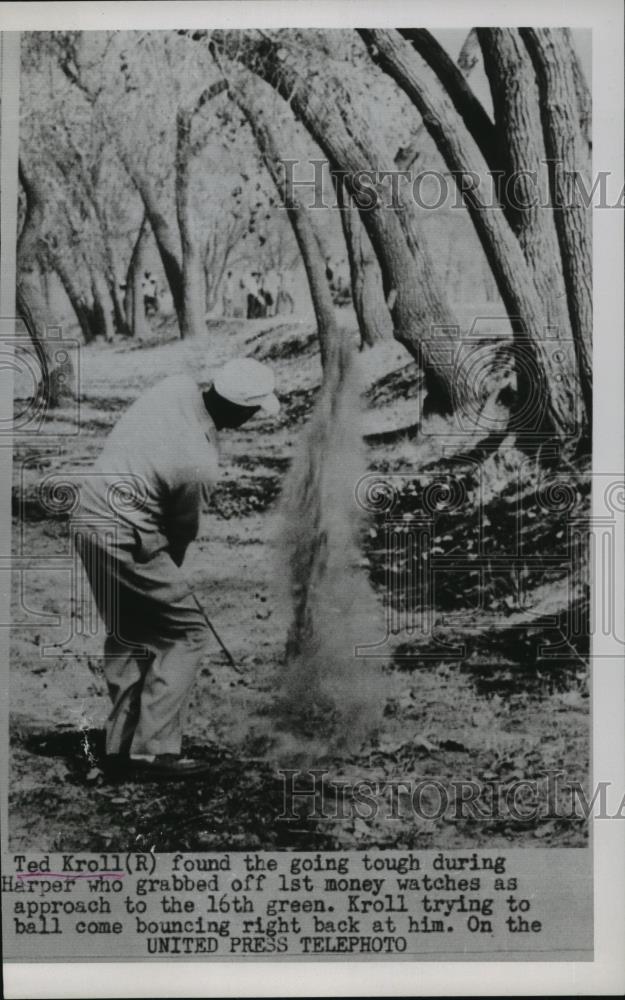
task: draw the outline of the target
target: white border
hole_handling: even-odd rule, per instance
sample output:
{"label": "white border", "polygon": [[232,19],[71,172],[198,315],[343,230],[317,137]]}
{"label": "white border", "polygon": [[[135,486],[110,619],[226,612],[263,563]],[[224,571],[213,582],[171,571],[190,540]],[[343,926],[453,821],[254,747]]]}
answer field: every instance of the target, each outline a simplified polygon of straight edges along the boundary
{"label": "white border", "polygon": [[[15,998],[91,997],[208,996],[504,995],[621,994],[625,989],[625,822],[603,820],[593,824],[596,892],[594,963],[506,962],[350,963],[159,964],[154,971],[144,963],[5,965],[5,996]],[[3,30],[138,28],[291,26],[420,25],[439,28],[479,24],[588,27],[593,29],[594,168],[612,171],[611,192],[618,194],[623,174],[623,11],[621,0],[486,0],[426,0],[371,2],[340,0],[245,2],[143,3],[0,3],[0,25]],[[617,210],[597,210],[594,217],[595,349],[595,470],[623,474],[623,213]],[[611,781],[616,789],[625,789],[625,699],[622,658],[595,662],[594,696],[594,780]],[[623,657],[618,644],[602,640],[602,653]],[[616,552],[618,580],[623,579],[623,551]]]}

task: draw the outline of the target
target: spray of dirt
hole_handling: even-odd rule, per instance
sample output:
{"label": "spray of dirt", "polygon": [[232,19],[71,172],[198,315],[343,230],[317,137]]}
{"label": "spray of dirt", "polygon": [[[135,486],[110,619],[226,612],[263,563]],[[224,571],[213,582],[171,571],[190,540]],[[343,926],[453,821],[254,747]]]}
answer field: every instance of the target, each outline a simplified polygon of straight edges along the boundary
{"label": "spray of dirt", "polygon": [[381,661],[356,655],[356,647],[379,641],[382,631],[382,609],[366,578],[359,541],[363,515],[356,502],[356,485],[366,471],[362,438],[361,385],[355,353],[345,337],[329,358],[323,387],[314,412],[300,442],[284,487],[278,547],[280,580],[292,615],[286,646],[285,662],[280,671],[280,696],[275,709],[282,732],[282,750],[314,756],[339,751],[354,752],[379,723],[388,692],[388,678],[383,675]]}

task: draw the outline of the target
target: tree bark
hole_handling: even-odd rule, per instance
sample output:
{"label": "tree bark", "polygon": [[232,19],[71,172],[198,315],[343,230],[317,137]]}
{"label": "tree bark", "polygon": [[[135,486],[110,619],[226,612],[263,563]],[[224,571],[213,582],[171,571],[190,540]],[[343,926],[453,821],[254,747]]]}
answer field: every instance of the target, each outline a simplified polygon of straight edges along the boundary
{"label": "tree bark", "polygon": [[546,399],[547,418],[553,432],[565,442],[576,438],[579,431],[575,387],[578,378],[573,368],[564,372],[560,352],[553,352],[546,340],[547,318],[519,243],[499,208],[479,191],[479,182],[486,177],[487,166],[471,138],[464,129],[448,97],[413,47],[394,30],[378,29],[359,29],[373,57],[406,93],[416,106],[447,165],[461,185],[462,194],[496,280],[503,300],[517,333],[523,335],[523,351],[530,363],[535,361],[535,376],[540,382],[533,386],[538,406]]}
{"label": "tree bark", "polygon": [[111,274],[107,274],[106,278],[109,296],[112,304],[113,312],[114,329],[116,333],[126,337],[131,335],[131,331],[126,319],[124,296],[121,295],[115,271]]}
{"label": "tree bark", "polygon": [[[24,162],[20,157],[19,166],[19,178],[25,194],[26,206],[24,221],[17,243],[17,263],[16,304],[18,314],[23,321],[34,347],[41,371],[41,377],[38,390],[47,406],[53,408],[59,406],[64,398],[73,396],[76,392],[75,377],[69,351],[54,351],[46,337],[47,327],[59,325],[50,321],[50,316],[37,272],[39,255],[43,248],[41,242],[45,224],[45,201],[34,174],[28,171]],[[56,355],[64,355],[60,363]]]}
{"label": "tree bark", "polygon": [[[82,148],[76,144],[71,130],[65,122],[65,135],[67,151],[73,155],[72,168],[75,172],[80,197],[77,201],[82,218],[89,217],[94,232],[89,237],[87,254],[92,272],[100,273],[106,286],[106,293],[100,281],[97,282],[96,298],[104,302],[110,299],[112,318],[111,322],[103,313],[101,322],[105,327],[108,340],[111,326],[113,331],[125,335],[129,334],[124,309],[117,282],[108,219],[98,191],[98,178],[100,174],[101,163],[97,161],[93,164],[86,161]],[[84,237],[74,226],[76,239],[84,241]],[[73,225],[69,210],[66,214],[71,225]]]}
{"label": "tree bark", "polygon": [[[349,201],[349,196],[345,196],[345,203],[339,209],[349,260],[352,301],[358,322],[362,346],[372,346],[377,342],[392,336],[392,321],[385,301],[379,264],[361,221],[359,212]],[[340,180],[337,184],[337,195],[340,200],[344,194]]]}
{"label": "tree bark", "polygon": [[98,298],[104,302],[108,301],[110,305],[110,321],[107,313],[105,324],[107,341],[116,333],[127,337],[130,333],[126,320],[124,305],[119,290],[114,263],[113,251],[109,235],[107,220],[99,204],[98,193],[94,184],[90,188],[91,199],[93,203],[93,215],[94,227],[99,235],[100,259],[94,261],[93,270],[101,274],[102,281],[98,278]]}
{"label": "tree bark", "polygon": [[[549,202],[549,188],[535,74],[527,51],[516,29],[485,28],[478,31],[493,100],[499,145],[497,159],[506,183],[500,184],[502,195],[500,202],[530,267],[546,314],[550,337],[570,341],[571,334],[559,247],[552,210],[544,207]],[[514,186],[507,187],[513,180]]]}
{"label": "tree bark", "polygon": [[173,303],[181,334],[184,326],[184,286],[181,261],[175,235],[169,223],[161,210],[158,198],[147,179],[132,173],[127,166],[141,199],[153,233],[166,278],[172,297]]}
{"label": "tree bark", "polygon": [[[223,79],[203,90],[192,110],[181,110],[177,118],[177,136],[176,211],[181,249],[169,223],[161,210],[159,200],[148,178],[141,172],[116,137],[120,157],[142,200],[157,246],[175,309],[181,337],[192,336],[205,330],[203,303],[202,255],[192,240],[188,199],[188,173],[192,150],[190,144],[190,129],[193,116],[209,101],[225,90],[227,85]],[[182,169],[183,177],[178,179],[178,164]]]}
{"label": "tree bark", "polygon": [[[497,148],[497,132],[494,124],[467,81],[468,72],[452,59],[435,37],[426,29],[409,28],[411,29],[399,29],[400,34],[407,40],[429,65],[441,82],[453,105],[464,121],[465,125],[477,144],[487,164],[492,167],[496,166]],[[464,53],[463,63],[470,60],[468,46]]]}
{"label": "tree bark", "polygon": [[233,248],[232,246],[226,245],[222,246],[219,256],[219,263],[217,263],[217,246],[210,246],[207,242],[205,249],[203,263],[206,313],[211,312],[216,306],[220,288]]}
{"label": "tree bark", "polygon": [[[433,408],[443,412],[452,412],[457,396],[457,385],[452,362],[459,332],[457,321],[448,306],[422,235],[410,220],[411,208],[406,206],[387,208],[388,187],[381,187],[372,206],[361,211],[361,217],[381,267],[385,295],[389,301],[395,337],[422,366]],[[206,39],[212,49],[244,64],[271,85],[287,101],[329,160],[331,169],[343,173],[347,189],[352,196],[363,196],[356,180],[363,170],[376,173],[395,168],[376,147],[368,126],[341,80],[328,75],[327,70],[317,74],[300,75],[298,56],[280,44],[282,36],[247,36],[242,44],[240,35],[217,30],[191,32],[194,39]]]}
{"label": "tree bark", "polygon": [[91,289],[89,287],[89,297],[85,293],[83,283],[78,280],[77,270],[73,264],[68,264],[60,254],[56,254],[53,261],[53,265],[59,278],[78,321],[85,344],[91,343],[102,332],[95,312]]}
{"label": "tree bark", "polygon": [[96,326],[107,342],[113,342],[116,331],[114,317],[114,306],[107,282],[104,275],[95,267],[91,273],[91,285],[94,307],[94,314]]}
{"label": "tree bark", "polygon": [[[183,291],[182,270],[175,238],[167,220],[161,210],[159,200],[147,176],[140,170],[130,154],[123,146],[118,132],[113,128],[108,130],[111,138],[115,142],[120,159],[142,202],[152,230],[171,294],[180,329],[182,329]],[[71,83],[77,87],[92,107],[96,107],[96,97],[76,70],[70,51],[60,59],[59,66]]]}
{"label": "tree bark", "polygon": [[231,91],[234,99],[249,123],[265,165],[285,206],[302,258],[307,277],[317,325],[321,362],[325,369],[333,344],[337,342],[339,335],[332,298],[325,271],[325,264],[309,212],[288,188],[283,163],[284,155],[281,151],[279,141],[272,128],[263,101],[256,96],[253,83],[240,81]]}
{"label": "tree bark", "polygon": [[[469,77],[479,60],[480,46],[476,28],[471,28],[461,48],[457,61],[457,65],[466,79]],[[398,170],[409,170],[418,158],[422,150],[424,135],[426,131],[423,122],[417,128],[413,137],[408,144],[397,151],[394,162]],[[496,134],[490,141],[491,149],[496,143]]]}
{"label": "tree bark", "polygon": [[182,305],[180,334],[182,338],[199,336],[206,333],[204,314],[205,298],[202,253],[193,229],[191,215],[190,192],[191,134],[193,111],[188,109],[180,109],[177,114],[176,177],[175,185],[176,211],[182,251]]}
{"label": "tree bark", "polygon": [[520,30],[535,68],[538,82],[545,146],[549,162],[549,173],[556,228],[561,254],[570,320],[580,373],[582,391],[589,422],[592,414],[592,324],[593,320],[591,218],[590,208],[584,206],[571,182],[573,176],[584,170],[587,158],[579,123],[574,72],[566,39],[559,29],[524,29]]}
{"label": "tree bark", "polygon": [[580,127],[588,156],[586,167],[590,175],[591,165],[592,139],[592,99],[590,90],[578,55],[569,28],[563,28],[561,33],[568,52],[573,72],[577,102]]}
{"label": "tree bark", "polygon": [[124,299],[124,309],[130,334],[139,340],[145,339],[149,331],[149,327],[146,319],[142,283],[142,275],[144,271],[145,251],[149,233],[147,216],[144,212],[138,234],[131,255],[126,275],[126,287]]}

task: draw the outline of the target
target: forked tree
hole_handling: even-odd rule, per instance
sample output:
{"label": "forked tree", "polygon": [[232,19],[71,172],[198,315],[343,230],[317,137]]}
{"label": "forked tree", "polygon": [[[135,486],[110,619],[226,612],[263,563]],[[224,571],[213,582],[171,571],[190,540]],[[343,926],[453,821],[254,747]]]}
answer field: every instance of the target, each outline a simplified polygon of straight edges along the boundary
{"label": "forked tree", "polygon": [[[457,183],[509,315],[525,381],[519,378],[519,395],[534,392],[541,415],[541,426],[565,444],[587,436],[590,424],[590,214],[584,206],[570,201],[570,173],[587,169],[588,159],[584,127],[588,114],[582,75],[566,32],[555,29],[481,32],[479,38],[494,97],[494,119],[490,117],[471,89],[463,69],[451,60],[427,31],[367,29],[359,32],[373,61],[408,95]],[[463,333],[453,314],[409,198],[387,210],[381,189],[374,204],[360,209],[357,178],[363,170],[378,176],[394,167],[387,154],[375,145],[368,123],[346,81],[332,71],[323,52],[305,45],[300,32],[285,30],[273,32],[192,31],[191,35],[221,55],[239,61],[267,82],[286,100],[343,180],[357,207],[379,262],[396,337],[423,366],[429,393],[442,411],[460,405],[474,389],[449,362]],[[522,193],[508,194],[520,171],[530,171],[550,159],[547,206],[537,211],[532,203],[524,207]],[[493,195],[493,185],[482,180],[503,178]]]}

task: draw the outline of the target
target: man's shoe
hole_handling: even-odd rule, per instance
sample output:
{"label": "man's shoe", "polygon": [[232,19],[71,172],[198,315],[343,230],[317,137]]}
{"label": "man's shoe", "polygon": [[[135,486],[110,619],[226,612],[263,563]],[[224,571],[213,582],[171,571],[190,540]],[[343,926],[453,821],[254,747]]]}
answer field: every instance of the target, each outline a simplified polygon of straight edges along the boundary
{"label": "man's shoe", "polygon": [[151,756],[131,756],[129,760],[130,766],[136,775],[146,778],[158,778],[185,779],[208,773],[212,770],[211,765],[207,762],[185,757],[170,753],[164,753]]}

